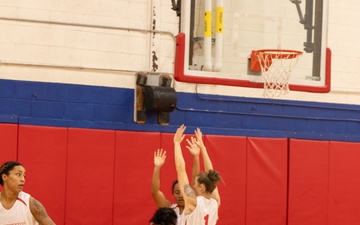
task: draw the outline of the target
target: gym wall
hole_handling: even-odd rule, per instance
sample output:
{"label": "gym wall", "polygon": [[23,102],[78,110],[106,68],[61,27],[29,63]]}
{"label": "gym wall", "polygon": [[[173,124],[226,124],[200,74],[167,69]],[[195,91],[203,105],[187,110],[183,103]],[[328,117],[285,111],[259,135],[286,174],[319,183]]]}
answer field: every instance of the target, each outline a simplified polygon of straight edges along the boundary
{"label": "gym wall", "polygon": [[[160,147],[167,151],[167,158],[161,172],[161,189],[171,201],[171,184],[176,178],[173,151],[173,133],[145,132],[37,126],[1,123],[0,128],[0,156],[2,163],[8,160],[19,160],[27,170],[26,184],[24,190],[43,203],[56,224],[146,224],[156,209],[150,193],[151,178],[153,167],[153,152]],[[273,138],[209,135],[204,134],[204,140],[215,169],[221,173],[223,180],[219,185],[222,202],[219,213],[219,225],[232,224],[248,225],[263,224],[295,225],[306,224],[328,225],[333,224],[356,224],[360,217],[357,205],[360,199],[359,189],[360,183],[354,173],[360,169],[358,162],[360,158],[359,143],[349,143],[333,141],[321,141],[281,138]],[[183,150],[189,175],[192,164],[191,155],[184,146]]]}

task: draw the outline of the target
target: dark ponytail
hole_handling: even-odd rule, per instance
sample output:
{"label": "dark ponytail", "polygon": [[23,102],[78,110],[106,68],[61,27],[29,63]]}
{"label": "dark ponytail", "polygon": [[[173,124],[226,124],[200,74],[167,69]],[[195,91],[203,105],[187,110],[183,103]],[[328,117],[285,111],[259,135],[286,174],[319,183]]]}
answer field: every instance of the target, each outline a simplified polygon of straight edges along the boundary
{"label": "dark ponytail", "polygon": [[200,184],[204,184],[207,192],[212,193],[215,189],[217,185],[221,179],[221,177],[219,173],[217,171],[213,170],[209,170],[208,172],[203,172],[198,175],[198,183]]}

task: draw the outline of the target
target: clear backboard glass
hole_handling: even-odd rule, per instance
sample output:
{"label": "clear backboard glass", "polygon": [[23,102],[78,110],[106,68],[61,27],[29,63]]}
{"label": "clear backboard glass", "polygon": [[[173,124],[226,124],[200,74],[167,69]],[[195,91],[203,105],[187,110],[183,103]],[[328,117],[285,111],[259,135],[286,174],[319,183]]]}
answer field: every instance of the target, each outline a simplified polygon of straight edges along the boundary
{"label": "clear backboard glass", "polygon": [[175,63],[175,79],[184,82],[227,85],[262,88],[264,80],[261,71],[254,71],[251,67],[251,54],[254,50],[269,49],[279,49],[301,51],[303,53],[291,73],[289,81],[290,90],[313,92],[330,92],[330,70],[331,52],[327,45],[327,28],[328,0],[282,0],[270,1],[248,0],[205,0],[201,1],[189,0],[182,0],[181,21],[181,27],[180,32],[177,36],[177,45]]}

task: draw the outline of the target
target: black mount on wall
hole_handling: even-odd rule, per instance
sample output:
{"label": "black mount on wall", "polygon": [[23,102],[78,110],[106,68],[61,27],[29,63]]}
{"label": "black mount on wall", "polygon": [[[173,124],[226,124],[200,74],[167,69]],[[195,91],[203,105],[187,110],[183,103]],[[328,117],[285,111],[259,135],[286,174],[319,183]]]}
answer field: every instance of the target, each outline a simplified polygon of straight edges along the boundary
{"label": "black mount on wall", "polygon": [[170,75],[163,74],[159,76],[159,86],[153,86],[147,85],[148,77],[148,73],[142,72],[136,73],[136,88],[135,92],[136,94],[135,98],[136,104],[136,110],[135,119],[136,123],[142,124],[146,123],[146,116],[147,112],[158,112],[158,123],[162,125],[168,125],[170,120],[170,113],[176,108],[177,98],[175,89],[171,87],[172,79]]}

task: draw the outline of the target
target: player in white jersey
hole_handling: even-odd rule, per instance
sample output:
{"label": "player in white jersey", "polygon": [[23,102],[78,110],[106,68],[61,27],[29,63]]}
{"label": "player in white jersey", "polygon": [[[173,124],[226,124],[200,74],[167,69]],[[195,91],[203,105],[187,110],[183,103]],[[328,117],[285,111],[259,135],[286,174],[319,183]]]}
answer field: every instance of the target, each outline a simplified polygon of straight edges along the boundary
{"label": "player in white jersey", "polygon": [[22,191],[25,183],[26,172],[23,166],[18,162],[10,161],[3,164],[0,168],[0,183],[3,187],[3,190],[0,194],[0,225],[14,225],[12,224],[21,225],[56,225],[51,218],[50,218],[42,204],[34,198],[28,194]]}
{"label": "player in white jersey", "polygon": [[194,211],[190,214],[186,216],[186,217],[188,221],[188,225],[192,224],[196,224],[212,225],[216,224],[216,223],[218,219],[218,205],[217,201],[213,198],[208,199],[202,196],[197,196],[196,202],[197,204]]}
{"label": "player in white jersey", "polygon": [[157,207],[161,208],[165,207],[173,209],[177,215],[177,225],[185,225],[185,215],[183,214],[184,204],[184,200],[182,195],[180,191],[179,185],[177,180],[173,182],[172,189],[172,193],[174,197],[176,203],[172,203],[168,200],[160,189],[160,171],[165,162],[166,156],[166,151],[159,149],[154,152],[154,168],[152,178],[151,192],[154,200],[157,206]]}
{"label": "player in white jersey", "polygon": [[185,137],[184,132],[186,128],[183,124],[177,130],[174,136],[175,163],[178,176],[179,185],[185,201],[184,212],[186,216],[186,225],[216,225],[218,218],[218,208],[220,205],[220,196],[217,188],[217,184],[221,179],[220,174],[214,170],[206,149],[202,140],[202,134],[199,128],[195,131],[196,139],[191,138],[191,141],[188,140],[190,147],[188,147],[193,155],[195,156],[193,151],[191,149],[191,145],[197,145],[202,155],[205,172],[199,173],[194,180],[192,188],[190,185],[186,170],[185,162],[182,154],[181,143]]}

